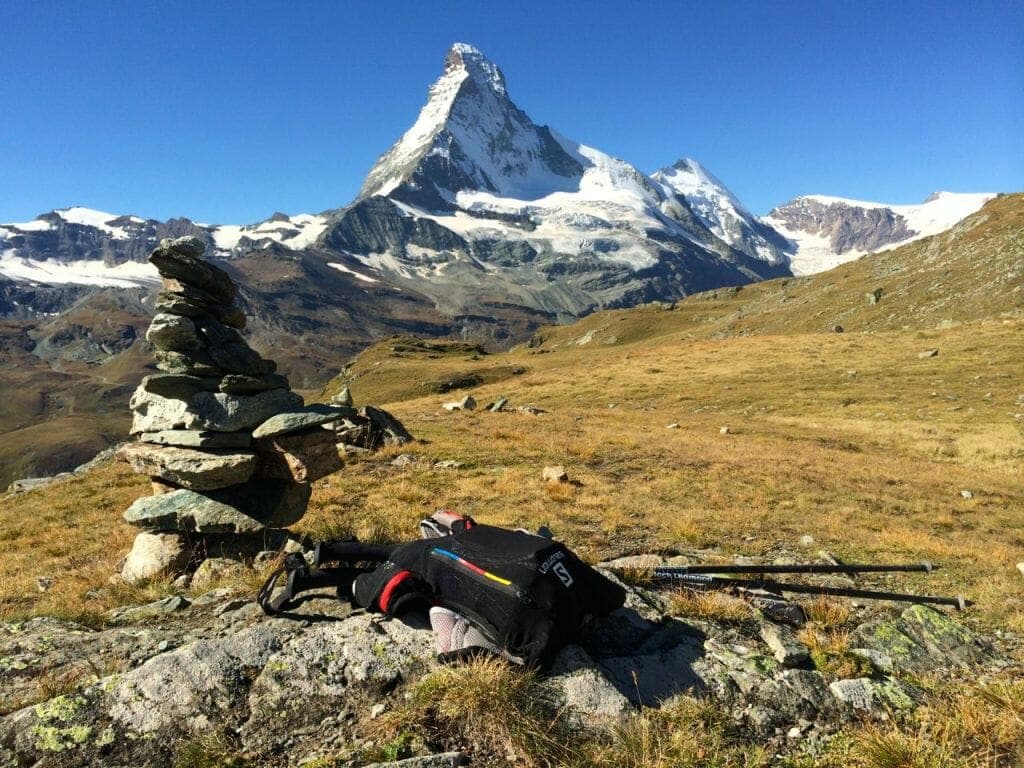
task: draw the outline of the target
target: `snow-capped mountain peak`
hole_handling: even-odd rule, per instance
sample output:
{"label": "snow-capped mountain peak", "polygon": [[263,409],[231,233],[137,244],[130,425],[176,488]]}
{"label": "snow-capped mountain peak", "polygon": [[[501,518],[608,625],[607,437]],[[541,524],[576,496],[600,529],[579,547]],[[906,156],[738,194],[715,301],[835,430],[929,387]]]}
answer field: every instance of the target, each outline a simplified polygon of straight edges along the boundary
{"label": "snow-capped mountain peak", "polygon": [[413,126],[377,161],[365,181],[359,197],[390,196],[430,210],[451,210],[455,194],[465,189],[486,191],[506,197],[532,199],[556,190],[572,190],[583,171],[578,162],[565,152],[546,127],[538,126],[509,100],[501,70],[474,47],[459,42],[448,51],[442,76],[429,88],[427,101]]}
{"label": "snow-capped mountain peak", "polygon": [[480,50],[469,44],[463,43],[454,43],[450,49],[445,60],[445,75],[461,70],[465,72],[468,77],[472,77],[478,84],[484,85],[502,96],[507,95],[504,75],[498,67],[484,56]]}
{"label": "snow-capped mountain peak", "polygon": [[696,161],[690,158],[682,158],[671,166],[655,172],[651,177],[669,193],[682,197],[694,215],[718,237],[733,247],[753,257],[777,264],[786,260],[783,254],[787,243],[774,232],[762,224],[746,210],[735,195],[717,178]]}

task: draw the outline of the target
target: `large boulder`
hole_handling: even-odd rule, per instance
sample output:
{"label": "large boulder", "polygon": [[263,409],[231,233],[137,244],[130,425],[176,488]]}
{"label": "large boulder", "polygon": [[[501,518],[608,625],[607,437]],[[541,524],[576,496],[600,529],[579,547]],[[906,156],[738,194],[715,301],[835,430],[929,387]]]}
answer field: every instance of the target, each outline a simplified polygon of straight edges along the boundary
{"label": "large boulder", "polygon": [[188,563],[190,551],[181,535],[175,533],[149,532],[144,531],[137,535],[121,569],[121,578],[130,583],[136,583],[179,571]]}
{"label": "large boulder", "polygon": [[400,445],[413,441],[413,437],[399,420],[385,410],[365,405],[355,414],[346,417],[335,424],[336,436],[339,443],[369,450],[375,450],[385,446]]}

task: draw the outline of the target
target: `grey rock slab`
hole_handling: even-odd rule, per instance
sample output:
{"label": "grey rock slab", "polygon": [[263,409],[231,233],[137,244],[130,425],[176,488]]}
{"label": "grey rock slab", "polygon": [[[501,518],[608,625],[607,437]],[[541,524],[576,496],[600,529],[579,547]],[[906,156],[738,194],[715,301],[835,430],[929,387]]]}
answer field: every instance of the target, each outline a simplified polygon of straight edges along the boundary
{"label": "grey rock slab", "polygon": [[50,485],[58,479],[58,475],[45,477],[24,478],[14,481],[9,488],[16,493],[21,493],[30,491]]}
{"label": "grey rock slab", "polygon": [[462,764],[465,757],[462,752],[446,752],[431,755],[408,758],[395,761],[365,764],[362,768],[454,768]]}
{"label": "grey rock slab", "polygon": [[257,480],[236,486],[203,493],[183,489],[138,499],[123,514],[124,519],[131,524],[154,530],[172,531],[177,530],[205,533],[257,533],[270,526],[285,526],[298,521],[304,514],[311,492],[310,485],[270,480]]}
{"label": "grey rock slab", "polygon": [[189,317],[167,313],[158,313],[154,317],[146,333],[146,339],[158,349],[184,352],[196,348],[199,344],[199,340],[194,322]]}
{"label": "grey rock slab", "polygon": [[172,595],[165,598],[140,606],[131,606],[114,609],[106,614],[107,621],[112,624],[125,624],[142,622],[187,609],[190,605],[190,601],[179,595]]}
{"label": "grey rock slab", "polygon": [[190,317],[196,317],[210,312],[210,304],[205,297],[191,296],[181,291],[166,288],[158,292],[154,305],[158,313],[164,313]]}
{"label": "grey rock slab", "polygon": [[250,689],[247,706],[252,715],[240,732],[243,743],[248,749],[260,749],[281,725],[301,716],[311,702],[336,711],[351,695],[353,685],[376,691],[388,690],[399,681],[436,666],[433,633],[425,626],[419,628],[397,621],[383,621],[367,614],[356,614],[340,621],[315,623],[291,639],[269,658]]}
{"label": "grey rock slab", "polygon": [[124,671],[138,665],[155,655],[180,642],[181,631],[156,629],[147,627],[113,628],[96,631],[77,624],[49,617],[41,617],[22,622],[0,622],[0,711],[9,712],[26,702],[38,700],[40,683],[45,679],[87,679],[99,669]]}
{"label": "grey rock slab", "polygon": [[315,426],[325,424],[355,415],[356,411],[350,407],[319,404],[310,404],[299,410],[293,410],[273,415],[253,430],[253,437],[257,439],[268,438],[302,430]]}
{"label": "grey rock slab", "polygon": [[250,432],[215,432],[196,430],[177,429],[154,432],[144,432],[139,435],[140,441],[155,444],[197,448],[247,448],[251,446],[252,441]]}
{"label": "grey rock slab", "polygon": [[289,389],[288,379],[284,375],[273,373],[264,375],[256,377],[237,374],[230,374],[223,377],[219,384],[219,391],[230,394],[253,394],[274,389]]}
{"label": "grey rock slab", "polygon": [[636,705],[656,706],[676,695],[690,691],[699,691],[708,687],[696,664],[700,656],[699,650],[689,646],[681,646],[676,648],[656,653],[615,657],[600,660],[600,667],[618,691]]}
{"label": "grey rock slab", "polygon": [[250,429],[259,425],[275,414],[294,410],[302,406],[302,397],[287,390],[275,389],[249,396],[202,392],[195,396],[188,405],[185,427],[226,432],[232,432]]}
{"label": "grey rock slab", "polygon": [[202,391],[193,396],[188,402],[155,394],[140,387],[135,391],[130,402],[133,412],[132,434],[180,429],[188,429],[200,431],[237,432],[250,430],[276,413],[294,410],[302,406],[302,398],[286,389],[274,389],[252,395],[236,395],[219,392]]}
{"label": "grey rock slab", "polygon": [[258,532],[267,527],[262,523],[230,506],[193,491],[183,489],[167,493],[138,499],[123,514],[124,519],[131,524],[157,531],[193,530],[199,532],[232,532],[237,533]]}
{"label": "grey rock slab", "polygon": [[278,624],[262,623],[222,637],[197,641],[151,659],[114,682],[109,695],[109,716],[129,732],[138,734],[175,732],[189,734],[203,734],[215,723],[231,720],[233,711],[237,722],[244,713],[249,679],[260,673],[273,655],[281,649],[288,628]]}
{"label": "grey rock slab", "polygon": [[894,678],[886,678],[879,680],[868,678],[836,680],[829,685],[829,689],[837,701],[854,710],[881,714],[889,710],[906,711],[912,709],[921,697],[920,691]]}
{"label": "grey rock slab", "polygon": [[810,660],[810,653],[808,647],[799,641],[791,630],[784,626],[770,622],[763,622],[760,627],[760,636],[772,651],[776,660],[785,667],[795,667],[807,664]]}
{"label": "grey rock slab", "polygon": [[630,702],[607,677],[584,649],[577,645],[568,645],[561,650],[553,661],[548,682],[562,705],[570,711],[573,719],[582,724],[596,724],[603,720],[617,717],[633,709]]}
{"label": "grey rock slab", "polygon": [[474,410],[477,406],[476,400],[471,396],[467,395],[458,401],[447,402],[442,405],[443,409],[448,411],[465,410]]}
{"label": "grey rock slab", "polygon": [[229,452],[222,449],[200,450],[189,448],[140,442],[128,444],[120,450],[119,455],[138,473],[160,478],[187,489],[199,491],[213,490],[243,483],[253,475],[258,465],[258,457],[252,452]]}
{"label": "grey rock slab", "polygon": [[156,349],[154,353],[158,369],[167,373],[182,374],[203,377],[221,377],[227,372],[218,366],[206,350],[198,348],[187,353]]}
{"label": "grey rock slab", "polygon": [[190,418],[188,412],[188,402],[175,398],[164,397],[148,391],[141,385],[133,393],[130,402],[130,406],[133,412],[133,419],[130,431],[133,435],[148,432],[158,432],[177,429],[184,429]]}
{"label": "grey rock slab", "polygon": [[874,621],[861,625],[851,633],[851,644],[856,647],[877,651],[891,659],[893,669],[898,672],[925,672],[943,668],[967,668],[994,658],[993,650],[958,620],[950,615],[925,605],[911,605],[897,618]]}
{"label": "grey rock slab", "polygon": [[183,374],[176,374],[165,373],[149,375],[143,378],[139,386],[146,392],[168,398],[172,398],[187,401],[200,391],[217,391],[220,380],[214,377],[200,377]]}
{"label": "grey rock slab", "polygon": [[176,240],[163,239],[159,247],[150,254],[149,261],[156,266],[161,276],[177,279],[187,284],[195,286],[209,293],[222,303],[229,304],[234,300],[237,290],[229,275],[223,270],[201,259],[203,251],[198,252],[194,242],[186,243],[183,238]]}
{"label": "grey rock slab", "polygon": [[[300,483],[271,479],[256,479],[240,485],[210,492],[206,495],[215,500],[228,505],[272,528],[280,528],[293,524],[302,518],[306,510],[312,491],[311,485],[307,483]],[[282,532],[282,538],[288,532]]]}
{"label": "grey rock slab", "polygon": [[333,396],[331,400],[333,404],[343,406],[352,407],[354,403],[350,388],[346,386],[338,393]]}

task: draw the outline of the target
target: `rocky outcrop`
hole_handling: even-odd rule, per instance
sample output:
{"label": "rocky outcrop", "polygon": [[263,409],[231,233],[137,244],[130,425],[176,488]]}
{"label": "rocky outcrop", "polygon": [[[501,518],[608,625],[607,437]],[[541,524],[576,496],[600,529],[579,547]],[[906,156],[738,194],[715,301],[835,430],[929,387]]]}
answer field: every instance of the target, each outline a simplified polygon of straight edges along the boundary
{"label": "rocky outcrop", "polygon": [[768,220],[780,222],[786,230],[802,232],[826,238],[835,254],[842,254],[849,251],[870,252],[890,244],[904,241],[917,234],[908,224],[905,218],[888,207],[880,206],[867,207],[850,205],[843,202],[826,202],[807,197],[802,197],[773,209],[768,215]]}
{"label": "rocky outcrop", "polygon": [[[51,618],[0,626],[0,711],[0,763],[4,765],[147,765],[157,768],[179,764],[181,751],[211,733],[222,735],[221,749],[247,758],[251,766],[298,765],[339,754],[367,737],[367,721],[406,700],[407,687],[435,669],[434,640],[424,615],[408,614],[400,621],[356,612],[333,597],[311,597],[293,618],[266,618],[255,604],[219,589],[190,601],[181,595],[110,613],[108,627],[98,631]],[[851,636],[894,664],[865,664],[853,675],[839,676],[811,661],[807,646],[786,626],[752,612],[745,622],[721,622],[675,615],[663,593],[629,586],[627,605],[594,625],[580,643],[563,648],[542,684],[580,730],[613,726],[639,706],[659,707],[684,694],[715,699],[750,738],[778,749],[825,740],[846,723],[888,719],[917,706],[923,695],[915,685],[921,670],[974,675],[998,671],[1007,662],[988,643],[951,616],[922,605],[880,614],[852,629]],[[78,680],[59,695],[39,695],[44,679]]]}
{"label": "rocky outcrop", "polygon": [[160,373],[145,377],[132,398],[132,432],[139,440],[121,448],[118,457],[154,480],[154,495],[137,500],[124,514],[126,521],[143,529],[123,566],[122,577],[133,582],[199,565],[208,552],[253,556],[268,540],[281,540],[283,528],[302,519],[311,493],[310,483],[342,467],[333,432],[322,425],[357,413],[343,406],[303,406],[302,398],[289,390],[287,378],[275,372],[276,365],[250,348],[238,331],[246,326],[246,316],[233,304],[238,290],[226,272],[202,259],[204,242],[190,237],[163,241],[150,257],[164,281],[146,338],[154,347]]}

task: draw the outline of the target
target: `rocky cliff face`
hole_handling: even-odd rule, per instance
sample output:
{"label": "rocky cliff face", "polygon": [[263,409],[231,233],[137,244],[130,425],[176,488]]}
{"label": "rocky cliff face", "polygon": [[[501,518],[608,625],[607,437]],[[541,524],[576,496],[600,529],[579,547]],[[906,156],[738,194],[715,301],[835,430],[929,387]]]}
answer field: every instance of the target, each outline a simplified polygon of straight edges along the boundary
{"label": "rocky cliff face", "polygon": [[772,210],[762,221],[788,240],[786,250],[794,274],[806,274],[823,271],[860,257],[866,253],[892,247],[945,231],[977,210],[995,195],[989,194],[960,194],[939,191],[919,205],[889,205],[816,195],[797,198]]}
{"label": "rocky cliff face", "polygon": [[850,251],[869,252],[893,243],[901,242],[918,234],[903,216],[887,207],[866,208],[839,201],[833,202],[822,201],[811,197],[802,197],[774,209],[769,214],[769,218],[783,223],[788,230],[798,231],[825,238],[835,253],[842,254]]}

